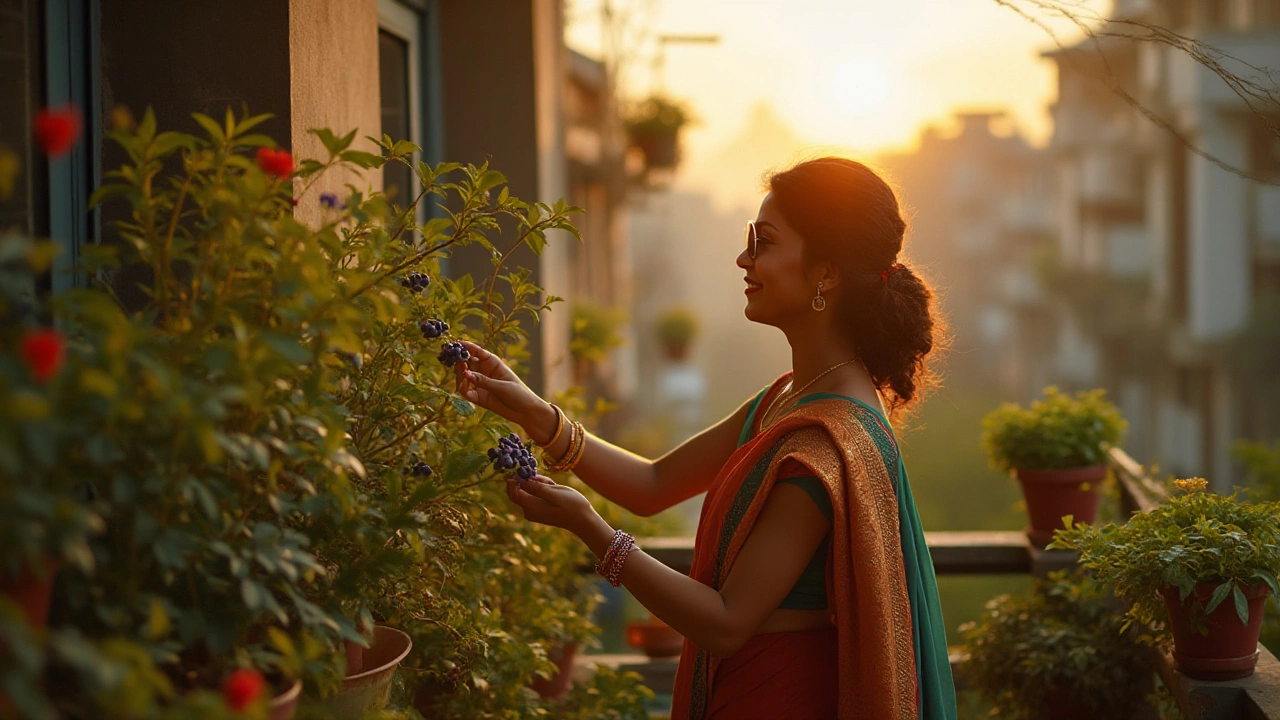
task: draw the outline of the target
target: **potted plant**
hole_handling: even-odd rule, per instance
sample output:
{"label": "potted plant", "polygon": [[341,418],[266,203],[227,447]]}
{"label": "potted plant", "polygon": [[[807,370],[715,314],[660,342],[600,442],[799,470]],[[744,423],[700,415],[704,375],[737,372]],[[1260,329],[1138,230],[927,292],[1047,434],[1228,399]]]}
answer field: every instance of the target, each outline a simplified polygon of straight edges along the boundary
{"label": "potted plant", "polygon": [[1033,592],[1026,596],[1001,595],[986,603],[986,612],[977,620],[960,626],[966,658],[961,670],[969,685],[1013,720],[1073,720],[1077,718],[1120,719],[1133,717],[1151,682],[1152,669],[1146,648],[1132,632],[1123,629],[1123,615],[1117,611],[1107,588],[1081,572],[1058,571],[1036,580]]}
{"label": "potted plant", "polygon": [[[88,247],[83,260],[91,286],[57,298],[57,326],[94,361],[86,386],[109,401],[85,449],[93,470],[86,474],[103,530],[87,542],[97,573],[63,567],[45,640],[33,633],[32,650],[61,665],[43,699],[50,718],[75,712],[106,717],[223,717],[236,710],[215,690],[236,670],[256,671],[272,718],[299,704],[317,711],[341,686],[346,642],[365,643],[360,630],[380,626],[403,629],[412,643],[365,672],[385,670],[403,656],[407,694],[431,707],[430,717],[515,716],[543,703],[528,682],[549,667],[546,644],[589,637],[595,630],[574,587],[591,579],[546,558],[580,558],[581,543],[561,532],[532,528],[509,509],[500,474],[486,469],[485,449],[511,429],[458,395],[446,342],[471,338],[518,365],[526,360],[527,316],[546,312],[554,301],[508,261],[518,247],[541,253],[550,231],[572,230],[567,203],[525,203],[509,195],[502,174],[485,166],[418,163],[415,145],[383,138],[380,156],[350,148],[355,135],[315,130],[329,157],[297,160],[251,129],[262,117],[196,118],[203,135],[159,132],[149,112],[137,126],[112,132],[128,159],[93,198],[121,214],[120,244]],[[405,162],[418,174],[423,192],[450,208],[449,218],[414,218],[374,192],[318,200],[309,188],[333,167],[370,170],[386,162]],[[479,244],[498,258],[488,278],[440,276],[439,260],[465,244]],[[105,280],[123,283],[138,276],[146,286],[140,305],[125,306]],[[320,227],[301,224],[291,208],[307,202],[323,207]],[[40,675],[0,663],[0,683],[7,687]],[[16,637],[15,608],[0,602],[0,638]],[[632,699],[597,698],[595,708],[633,706]],[[506,216],[517,234],[501,237],[497,216]]]}
{"label": "potted plant", "polygon": [[1107,451],[1119,443],[1127,429],[1127,423],[1112,404],[1105,399],[1105,390],[1097,389],[1068,395],[1051,386],[1046,388],[1044,398],[1033,402],[1026,408],[1007,402],[983,418],[982,444],[993,467],[1014,474],[1021,485],[1030,521],[1026,534],[1032,544],[1042,548],[1050,541],[1063,516],[1070,515],[1083,522],[1092,522],[1096,518],[1100,486],[1108,472]]}
{"label": "potted plant", "polygon": [[1280,503],[1239,499],[1239,491],[1227,496],[1208,491],[1205,479],[1174,480],[1173,495],[1156,509],[1132,516],[1126,523],[1094,526],[1067,521],[1067,529],[1057,531],[1052,547],[1080,550],[1080,565],[1094,570],[1099,581],[1113,588],[1116,595],[1133,602],[1127,613],[1130,622],[1153,625],[1165,638],[1171,632],[1178,669],[1190,677],[1211,680],[1235,679],[1252,674],[1258,657],[1257,646],[1263,606],[1268,592],[1280,594],[1276,577],[1280,569]]}
{"label": "potted plant", "polygon": [[696,315],[685,307],[675,307],[667,310],[660,315],[657,324],[657,334],[667,357],[674,361],[681,361],[687,357],[689,347],[698,330],[698,320]]}
{"label": "potted plant", "polygon": [[652,169],[673,169],[679,161],[678,139],[681,128],[695,120],[685,105],[661,95],[653,95],[634,104],[624,118],[624,122],[630,144],[640,150],[644,157],[646,167]]}
{"label": "potted plant", "polygon": [[[297,700],[301,675],[317,683],[333,670],[317,664],[318,648],[333,648],[355,629],[328,600],[326,572],[314,556],[305,509],[348,512],[349,477],[360,472],[342,446],[345,418],[316,362],[347,335],[354,320],[326,304],[336,286],[314,234],[292,220],[289,184],[292,158],[249,130],[264,118],[227,116],[223,124],[198,115],[205,136],[158,131],[150,111],[137,126],[109,133],[129,158],[95,194],[93,201],[121,207],[120,243],[86,248],[81,265],[91,286],[55,297],[51,313],[66,336],[75,393],[48,408],[48,421],[58,432],[82,432],[80,445],[57,453],[49,473],[73,476],[102,518],[102,532],[88,540],[87,562],[63,570],[50,620],[51,638],[74,637],[107,655],[132,657],[135,671],[115,675],[114,687],[96,687],[78,675],[52,674],[47,698],[60,708],[99,708],[103,715],[155,716],[182,706],[182,698],[215,689],[236,668],[265,676],[264,696],[283,695],[273,715],[285,715]],[[146,267],[144,301],[127,307],[108,280],[119,267]],[[108,712],[103,704],[125,684],[133,698],[126,711]],[[22,458],[24,473],[43,468],[37,459]],[[138,657],[154,658],[154,668],[143,672]],[[164,168],[178,168],[178,178],[165,177]],[[49,647],[66,651],[66,639]]]}

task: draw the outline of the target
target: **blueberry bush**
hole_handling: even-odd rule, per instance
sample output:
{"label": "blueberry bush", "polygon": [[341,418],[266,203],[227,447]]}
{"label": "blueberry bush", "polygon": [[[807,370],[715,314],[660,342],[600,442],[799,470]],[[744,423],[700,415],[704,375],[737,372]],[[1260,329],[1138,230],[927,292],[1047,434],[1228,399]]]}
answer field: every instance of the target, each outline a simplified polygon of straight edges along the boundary
{"label": "blueberry bush", "polygon": [[[325,717],[323,699],[337,688],[344,669],[343,643],[363,641],[374,623],[408,631],[415,647],[401,668],[401,701],[387,716],[492,718],[643,717],[648,692],[633,675],[606,672],[560,699],[542,699],[528,684],[555,671],[547,651],[566,642],[593,643],[591,612],[597,601],[586,549],[569,534],[526,523],[509,509],[501,480],[535,461],[503,442],[516,466],[496,468],[487,452],[512,433],[504,421],[471,405],[456,392],[453,364],[466,358],[458,339],[475,341],[521,367],[529,327],[555,304],[511,258],[522,245],[540,254],[549,236],[575,234],[567,203],[528,203],[511,196],[501,173],[486,166],[416,162],[417,146],[383,136],[377,154],[351,149],[356,134],[314,130],[328,156],[297,161],[253,128],[266,118],[228,113],[222,121],[196,114],[201,135],[158,131],[153,116],[111,133],[129,161],[111,172],[92,200],[126,216],[114,228],[121,242],[87,249],[82,268],[91,286],[59,295],[50,310],[28,301],[30,278],[47,266],[48,244],[28,242],[4,261],[3,312],[33,331],[50,318],[66,339],[66,361],[49,382],[33,381],[7,334],[0,383],[6,402],[1,424],[46,423],[56,433],[5,433],[3,497],[28,497],[19,544],[0,551],[7,569],[33,558],[62,557],[48,629],[30,628],[0,596],[0,692],[31,717],[216,717],[227,708],[217,689],[239,668],[261,672],[273,693],[303,679],[302,717]],[[340,168],[348,174],[379,170],[385,163],[406,163],[416,174],[420,191],[404,208],[354,182],[342,193],[313,193],[319,178]],[[442,276],[439,261],[467,245],[479,245],[494,258],[489,277]],[[138,277],[146,302],[128,307],[116,290]],[[323,223],[313,228],[295,219],[293,207],[318,205]],[[639,519],[613,517],[614,522],[644,533]],[[571,392],[563,404],[584,411]]]}

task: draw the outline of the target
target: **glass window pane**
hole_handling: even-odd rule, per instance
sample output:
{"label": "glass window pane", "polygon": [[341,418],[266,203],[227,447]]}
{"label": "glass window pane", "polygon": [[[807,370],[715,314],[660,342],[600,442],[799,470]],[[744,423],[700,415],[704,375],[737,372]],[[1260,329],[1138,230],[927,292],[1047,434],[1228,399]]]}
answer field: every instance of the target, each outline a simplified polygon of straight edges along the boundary
{"label": "glass window pane", "polygon": [[[396,35],[379,30],[379,62],[381,105],[381,132],[396,140],[412,139],[413,134],[410,125],[411,114],[408,64],[410,56],[408,43]],[[401,163],[387,163],[383,169],[384,189],[392,200],[402,205],[412,199],[409,194],[412,190],[412,171]]]}

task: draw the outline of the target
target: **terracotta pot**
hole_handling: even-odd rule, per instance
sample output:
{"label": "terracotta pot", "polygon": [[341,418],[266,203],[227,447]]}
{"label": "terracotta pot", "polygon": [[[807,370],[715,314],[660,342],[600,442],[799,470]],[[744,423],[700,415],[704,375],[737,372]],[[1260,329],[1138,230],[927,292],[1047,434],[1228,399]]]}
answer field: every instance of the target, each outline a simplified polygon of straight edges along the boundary
{"label": "terracotta pot", "polygon": [[55,559],[46,557],[41,560],[39,569],[31,564],[23,564],[16,575],[0,572],[0,594],[9,598],[18,604],[32,627],[42,628],[47,625],[53,584],[61,563]]}
{"label": "terracotta pot", "polygon": [[295,680],[285,691],[272,698],[269,708],[269,720],[292,720],[296,712],[303,683],[299,680]]}
{"label": "terracotta pot", "polygon": [[690,344],[689,342],[680,342],[664,341],[662,346],[666,357],[671,360],[676,362],[684,360],[688,356]]}
{"label": "terracotta pot", "polygon": [[678,148],[678,133],[660,133],[638,132],[632,134],[631,144],[640,149],[644,156],[646,167],[651,168],[674,168],[677,164],[679,155]]}
{"label": "terracotta pot", "polygon": [[370,648],[362,648],[361,672],[345,676],[341,689],[333,696],[324,701],[325,717],[344,718],[361,718],[367,710],[384,708],[388,700],[392,681],[398,666],[412,649],[412,640],[404,632],[384,626],[375,626]]}
{"label": "terracotta pot", "polygon": [[548,679],[536,677],[531,681],[531,687],[543,698],[553,699],[562,696],[568,689],[572,674],[574,660],[580,647],[575,641],[552,648],[548,653],[549,658],[557,665],[557,673]]}
{"label": "terracotta pot", "polygon": [[1202,635],[1193,631],[1189,618],[1192,605],[1206,606],[1216,586],[1207,582],[1195,586],[1185,602],[1180,602],[1178,588],[1170,586],[1161,589],[1168,611],[1175,644],[1174,656],[1180,671],[1186,676],[1197,679],[1215,681],[1239,679],[1253,674],[1259,657],[1258,644],[1265,600],[1269,588],[1264,584],[1240,587],[1248,603],[1249,621],[1248,625],[1240,623],[1231,594],[1205,619],[1209,634]]}
{"label": "terracotta pot", "polygon": [[629,645],[640,649],[651,658],[665,658],[679,655],[683,646],[684,638],[677,632],[663,621],[655,617],[651,617],[648,621],[631,622],[626,627],[626,638]]}
{"label": "terracotta pot", "polygon": [[346,663],[346,676],[350,676],[361,673],[363,667],[363,654],[366,648],[352,641],[344,641],[344,647]]}
{"label": "terracotta pot", "polygon": [[1015,473],[1021,485],[1031,525],[1025,532],[1030,542],[1041,549],[1051,541],[1055,531],[1063,528],[1062,516],[1072,515],[1075,522],[1094,523],[1097,515],[1100,486],[1107,473],[1107,464],[1059,470],[1016,469]]}

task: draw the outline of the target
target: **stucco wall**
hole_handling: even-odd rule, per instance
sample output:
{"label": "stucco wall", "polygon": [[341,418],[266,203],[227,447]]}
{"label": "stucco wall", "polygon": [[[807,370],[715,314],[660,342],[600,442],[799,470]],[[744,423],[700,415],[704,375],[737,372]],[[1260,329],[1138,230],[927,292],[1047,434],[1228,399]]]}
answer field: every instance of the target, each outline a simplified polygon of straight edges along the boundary
{"label": "stucco wall", "polygon": [[[377,148],[364,136],[380,134],[380,107],[378,61],[378,27],[377,0],[289,0],[289,32],[292,116],[291,121],[292,146],[296,157],[326,158],[327,153],[317,138],[308,132],[309,128],[326,127],[341,135],[358,127],[357,139],[352,148],[375,152]],[[369,170],[361,180],[352,173],[331,173],[320,180],[299,203],[295,215],[305,223],[320,221],[319,193],[326,191],[341,192],[347,182],[381,188],[381,172]]]}

